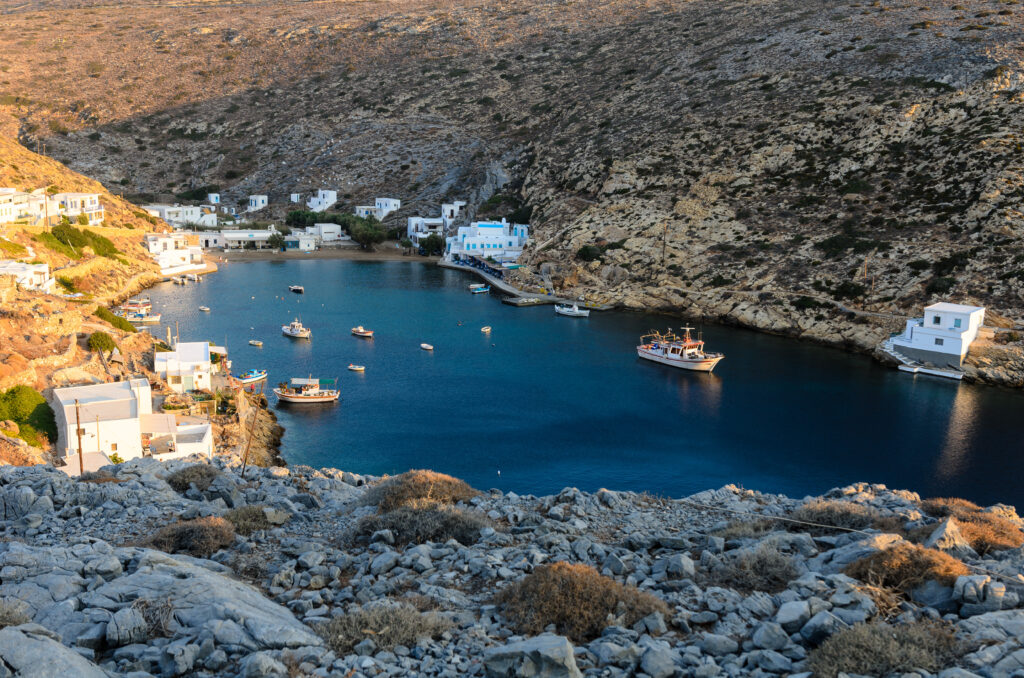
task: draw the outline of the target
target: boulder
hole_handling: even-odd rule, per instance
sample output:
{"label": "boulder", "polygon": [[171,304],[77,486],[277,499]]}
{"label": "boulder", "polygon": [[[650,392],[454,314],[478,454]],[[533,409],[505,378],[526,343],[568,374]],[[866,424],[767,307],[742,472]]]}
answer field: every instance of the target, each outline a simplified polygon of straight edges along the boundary
{"label": "boulder", "polygon": [[800,634],[810,645],[815,646],[822,642],[845,625],[841,620],[830,612],[823,610],[813,616],[800,630]]}
{"label": "boulder", "polygon": [[77,678],[106,678],[106,673],[97,666],[74,651],[61,644],[55,634],[36,624],[25,624],[20,626],[8,627],[0,630],[0,668],[2,675],[24,678],[51,678],[57,676],[73,676]]}
{"label": "boulder", "polygon": [[924,543],[924,547],[933,548],[946,552],[955,557],[962,559],[977,559],[977,554],[964,537],[959,528],[959,524],[954,517],[949,516],[939,524]]}
{"label": "boulder", "polygon": [[502,646],[486,649],[484,655],[485,675],[489,678],[511,678],[515,676],[529,676],[533,678],[582,678],[582,674],[577,667],[572,646],[566,637],[545,634]]}
{"label": "boulder", "polygon": [[792,633],[798,631],[811,617],[809,602],[802,600],[787,602],[781,605],[775,616],[775,622],[781,626],[788,633]]}

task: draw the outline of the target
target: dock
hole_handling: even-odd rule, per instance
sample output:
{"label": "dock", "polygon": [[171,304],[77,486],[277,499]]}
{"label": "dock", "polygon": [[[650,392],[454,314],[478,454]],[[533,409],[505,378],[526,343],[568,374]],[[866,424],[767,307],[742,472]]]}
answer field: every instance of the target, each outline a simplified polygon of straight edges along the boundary
{"label": "dock", "polygon": [[500,279],[474,267],[447,261],[442,259],[437,262],[441,267],[468,272],[476,275],[495,288],[509,296],[501,298],[503,303],[519,307],[528,307],[542,305],[565,304],[569,305],[578,304],[582,308],[601,311],[610,310],[612,306],[563,298],[550,294],[525,292],[510,284]]}
{"label": "dock", "polygon": [[906,356],[898,351],[890,339],[878,346],[879,350],[898,362],[898,370],[914,374],[922,374],[959,380],[963,380],[964,372],[956,369],[927,365]]}

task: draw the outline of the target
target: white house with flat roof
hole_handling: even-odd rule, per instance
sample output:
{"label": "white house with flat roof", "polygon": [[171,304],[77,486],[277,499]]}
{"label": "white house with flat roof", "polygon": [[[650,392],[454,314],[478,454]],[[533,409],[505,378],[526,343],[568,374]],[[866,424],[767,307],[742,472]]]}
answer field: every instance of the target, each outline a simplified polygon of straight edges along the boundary
{"label": "white house with flat roof", "polygon": [[51,276],[49,267],[46,263],[34,264],[10,260],[0,260],[0,275],[9,275],[14,277],[17,284],[25,289],[37,291],[51,292],[55,282]]}
{"label": "white house with flat roof", "polygon": [[305,230],[307,234],[315,236],[323,243],[337,242],[343,240],[349,239],[349,236],[343,234],[340,224],[328,223],[317,223],[312,226],[306,227]]}
{"label": "white house with flat roof", "polygon": [[499,264],[514,263],[521,254],[528,239],[529,225],[511,224],[503,219],[499,222],[474,222],[467,226],[460,227],[455,235],[447,238],[446,257],[449,261],[458,261],[465,257],[473,257],[483,260],[492,259]]}
{"label": "white house with flat roof", "polygon": [[302,193],[290,193],[290,203],[300,203],[302,200]]}
{"label": "white house with flat roof", "polygon": [[220,193],[207,193],[207,202],[213,205],[219,205],[221,201]]}
{"label": "white house with flat roof", "polygon": [[438,235],[443,237],[447,223],[443,217],[409,217],[407,221],[407,237],[417,246],[421,245],[419,241],[432,235]]}
{"label": "white house with flat roof", "polygon": [[214,443],[211,424],[195,418],[169,413],[154,413],[140,416],[141,445],[147,455],[162,461],[190,456],[196,454],[212,458]]}
{"label": "white house with flat roof", "polygon": [[202,249],[199,245],[190,243],[188,235],[184,233],[149,233],[144,238],[144,245],[152,257],[158,264],[163,275],[176,275],[189,272],[201,271],[206,269]]}
{"label": "white house with flat roof", "polygon": [[67,216],[70,221],[75,222],[81,215],[85,215],[89,225],[100,225],[104,219],[104,209],[100,203],[100,195],[96,193],[57,193],[51,197],[59,204],[61,216]]}
{"label": "white house with flat roof", "polygon": [[309,199],[306,204],[308,209],[312,211],[321,212],[326,210],[337,203],[337,191],[324,189],[319,189],[316,194]]}
{"label": "white house with flat roof", "polygon": [[162,219],[170,225],[177,227],[192,225],[211,227],[216,227],[218,222],[215,206],[153,204],[142,207],[152,216]]}
{"label": "white house with flat roof", "polygon": [[889,341],[893,349],[904,356],[923,363],[929,363],[942,367],[960,368],[972,342],[976,339],[984,321],[985,307],[980,307],[941,302],[925,307],[923,317],[908,319],[903,333],[892,337]]}
{"label": "white house with flat roof", "polygon": [[372,216],[379,221],[383,221],[383,219],[400,208],[402,202],[398,199],[390,198],[376,198],[373,206],[359,206],[355,207],[354,213],[358,216],[365,218]]}
{"label": "white house with flat roof", "polygon": [[156,352],[154,356],[154,370],[168,385],[174,392],[181,393],[196,390],[210,390],[213,367],[211,356],[211,346],[206,342],[177,342],[172,351]]}
{"label": "white house with flat roof", "polygon": [[444,221],[445,228],[449,228],[452,224],[458,216],[462,208],[468,204],[464,201],[455,201],[452,203],[441,204],[441,217]]}
{"label": "white house with flat roof", "polygon": [[10,187],[2,187],[0,191],[0,224],[18,221],[26,222],[30,225],[46,225],[47,217],[52,224],[63,212],[60,203],[42,189],[31,192],[26,192]]}
{"label": "white house with flat roof", "polygon": [[317,245],[317,236],[299,232],[295,232],[285,237],[285,249],[291,251],[303,251],[307,252],[315,250]]}
{"label": "white house with flat roof", "polygon": [[[126,460],[142,456],[140,416],[152,414],[151,386],[146,378],[137,378],[124,381],[53,389],[55,415],[58,431],[58,450],[62,457],[79,453],[78,428],[81,433],[81,450],[86,453],[86,460],[90,453],[115,454]],[[78,461],[74,456],[74,468],[68,471],[78,474]]]}
{"label": "white house with flat roof", "polygon": [[248,199],[248,205],[247,210],[251,212],[265,208],[268,204],[268,195],[250,195]]}
{"label": "white house with flat roof", "polygon": [[21,192],[14,188],[4,187],[0,189],[0,224],[9,223],[18,219],[18,212],[15,201],[15,197]]}
{"label": "white house with flat roof", "polygon": [[221,230],[225,249],[240,249],[246,247],[251,242],[258,250],[267,247],[267,242],[272,234],[278,233],[277,229],[271,224],[266,230]]}

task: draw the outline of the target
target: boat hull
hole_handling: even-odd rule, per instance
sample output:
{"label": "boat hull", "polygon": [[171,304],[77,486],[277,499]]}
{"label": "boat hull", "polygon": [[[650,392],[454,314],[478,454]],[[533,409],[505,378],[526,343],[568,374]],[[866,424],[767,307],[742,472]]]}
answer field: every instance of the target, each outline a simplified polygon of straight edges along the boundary
{"label": "boat hull", "polygon": [[637,354],[641,358],[662,364],[691,371],[704,372],[711,372],[714,368],[723,358],[723,356],[717,356],[697,359],[679,358],[671,358],[659,353],[638,347]]}
{"label": "boat hull", "polygon": [[566,309],[556,306],[555,309],[556,314],[568,317],[589,317],[591,311],[587,310],[574,310],[571,308]]}
{"label": "boat hull", "polygon": [[341,394],[338,392],[329,392],[316,395],[305,396],[297,394],[290,394],[284,393],[279,389],[273,389],[280,402],[309,404],[316,403],[336,402]]}
{"label": "boat hull", "polygon": [[247,384],[256,383],[260,381],[266,380],[268,374],[264,372],[264,373],[253,376],[243,377],[239,377],[238,380],[241,384]]}
{"label": "boat hull", "polygon": [[285,328],[282,328],[282,333],[286,336],[293,338],[302,339],[306,339],[310,338],[311,334],[311,330],[305,330],[301,332],[294,332],[290,331]]}

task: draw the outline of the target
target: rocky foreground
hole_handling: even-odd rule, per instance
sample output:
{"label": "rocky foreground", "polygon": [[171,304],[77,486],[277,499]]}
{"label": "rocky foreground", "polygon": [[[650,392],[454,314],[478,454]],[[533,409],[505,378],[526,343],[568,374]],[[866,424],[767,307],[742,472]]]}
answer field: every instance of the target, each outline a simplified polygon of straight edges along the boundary
{"label": "rocky foreground", "polygon": [[0,626],[0,674],[23,676],[371,676],[375,675],[602,676],[836,675],[840,671],[875,675],[1008,676],[1024,671],[1024,560],[1022,522],[1010,506],[981,509],[962,502],[924,502],[914,493],[861,483],[803,500],[727,487],[676,501],[605,489],[592,494],[570,488],[547,498],[498,492],[478,493],[446,476],[411,473],[382,481],[332,469],[248,468],[243,478],[236,460],[202,464],[132,460],[81,482],[47,466],[0,468]]}

